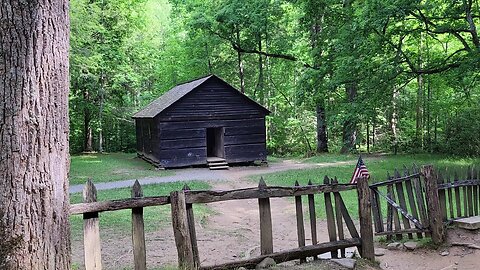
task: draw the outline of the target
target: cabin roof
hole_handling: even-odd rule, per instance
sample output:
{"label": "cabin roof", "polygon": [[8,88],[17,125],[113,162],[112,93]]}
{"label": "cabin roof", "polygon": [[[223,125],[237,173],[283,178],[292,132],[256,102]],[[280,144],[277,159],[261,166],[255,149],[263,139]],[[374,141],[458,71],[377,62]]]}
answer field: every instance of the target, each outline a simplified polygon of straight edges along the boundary
{"label": "cabin roof", "polygon": [[208,80],[212,78],[216,78],[220,80],[228,85],[239,94],[243,96],[266,113],[267,115],[271,112],[255,101],[251,99],[217,76],[212,74],[198,79],[177,85],[168,91],[158,98],[153,101],[145,107],[133,115],[132,118],[153,118],[179,100],[183,97],[197,88],[201,85]]}

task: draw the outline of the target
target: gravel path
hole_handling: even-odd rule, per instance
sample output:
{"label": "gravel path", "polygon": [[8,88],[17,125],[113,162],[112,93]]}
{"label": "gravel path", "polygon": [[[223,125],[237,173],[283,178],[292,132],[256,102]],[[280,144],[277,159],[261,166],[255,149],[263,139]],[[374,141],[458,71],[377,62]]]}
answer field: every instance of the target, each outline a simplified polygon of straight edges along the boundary
{"label": "gravel path", "polygon": [[[348,165],[355,164],[356,161],[347,161],[328,163],[302,163],[292,160],[284,160],[284,161],[270,164],[267,166],[239,166],[231,167],[227,170],[220,170],[214,171],[207,168],[193,168],[179,169],[171,170],[176,174],[172,176],[153,177],[138,179],[141,185],[156,184],[161,183],[198,180],[196,181],[210,181],[233,180],[242,179],[249,176],[258,175],[282,171],[322,167]],[[101,183],[95,183],[97,190],[103,190],[130,187],[134,184],[135,179]],[[71,185],[69,191],[72,193],[82,192],[84,185]]]}

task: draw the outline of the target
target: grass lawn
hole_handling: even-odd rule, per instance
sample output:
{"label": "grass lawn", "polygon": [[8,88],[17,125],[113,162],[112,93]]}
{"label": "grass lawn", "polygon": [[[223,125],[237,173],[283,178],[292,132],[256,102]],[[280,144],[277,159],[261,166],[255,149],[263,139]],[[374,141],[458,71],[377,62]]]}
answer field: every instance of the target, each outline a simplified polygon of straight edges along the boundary
{"label": "grass lawn", "polygon": [[[131,210],[120,210],[118,211],[106,212],[100,213],[100,228],[106,228],[120,232],[129,232],[131,229]],[[144,215],[145,231],[148,232],[156,230],[170,223],[171,221],[170,205],[163,206],[144,207]],[[144,196],[160,196],[167,195],[172,191],[181,190],[186,182],[173,182],[169,183],[147,185],[143,187]],[[118,189],[98,191],[97,200],[100,201],[129,198],[131,197],[131,188]],[[82,215],[75,215],[71,217],[71,233],[74,240],[83,237],[83,224]],[[194,207],[195,219],[201,222],[210,214],[212,210],[204,205],[197,203]],[[205,182],[194,181],[187,183],[191,189],[208,189],[211,187]],[[70,200],[72,204],[83,202],[81,193],[76,193],[70,195]]]}
{"label": "grass lawn", "polygon": [[95,154],[75,155],[71,156],[70,177],[70,185],[83,184],[91,177],[95,183],[142,178],[147,177],[172,175],[172,172],[161,170],[157,170],[150,164],[137,157],[135,153],[111,153],[107,154]]}
{"label": "grass lawn", "polygon": [[[394,169],[398,168],[403,175],[403,164],[411,168],[413,162],[419,166],[427,164],[433,164],[435,169],[443,168],[449,168],[449,170],[464,168],[471,165],[480,165],[480,158],[455,158],[439,155],[418,154],[416,155],[400,155],[374,156],[364,156],[363,159],[370,173],[371,177],[370,182],[386,180],[387,172],[393,175]],[[347,183],[350,179],[354,169],[354,165],[338,165],[340,166],[297,170],[293,170],[262,175],[268,185],[293,186],[297,179],[301,185],[306,185],[310,179],[315,184],[322,184],[325,175],[338,178],[339,183]],[[303,162],[314,163],[333,162],[337,161],[356,160],[358,156],[348,155],[344,156],[332,154],[327,154],[303,160]],[[341,193],[347,207],[351,215],[356,218],[358,217],[358,202],[355,190]],[[322,218],[325,218],[324,201],[324,195],[316,196],[317,204],[317,215]],[[259,176],[253,176],[251,180],[258,181]]]}

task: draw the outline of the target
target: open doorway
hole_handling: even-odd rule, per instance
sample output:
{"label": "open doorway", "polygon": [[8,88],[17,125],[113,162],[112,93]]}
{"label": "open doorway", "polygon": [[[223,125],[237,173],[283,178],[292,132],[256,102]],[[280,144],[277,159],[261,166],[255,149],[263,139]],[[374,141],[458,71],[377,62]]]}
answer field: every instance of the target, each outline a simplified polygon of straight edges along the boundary
{"label": "open doorway", "polygon": [[225,157],[224,144],[224,127],[217,127],[213,128],[207,128],[206,136],[207,148],[207,157],[216,157],[223,158]]}

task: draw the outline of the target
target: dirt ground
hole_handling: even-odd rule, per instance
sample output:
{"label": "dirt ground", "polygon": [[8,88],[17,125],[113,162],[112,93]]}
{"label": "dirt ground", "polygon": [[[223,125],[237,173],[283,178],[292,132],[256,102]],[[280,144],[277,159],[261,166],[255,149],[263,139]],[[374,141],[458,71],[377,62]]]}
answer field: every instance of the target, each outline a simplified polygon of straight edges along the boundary
{"label": "dirt ground", "polygon": [[[196,221],[197,240],[202,266],[216,264],[251,257],[259,254],[259,231],[258,200],[238,200],[208,204],[216,214],[212,215],[205,221]],[[423,248],[413,251],[387,251],[385,255],[377,258],[381,269],[395,269],[399,270],[422,269],[442,270],[451,269],[480,269],[480,250],[472,250],[460,247],[444,247],[437,250]],[[295,208],[293,200],[282,198],[271,199],[274,245],[274,250],[279,251],[297,247],[297,238],[295,212]],[[132,269],[133,259],[130,234],[119,234],[112,229],[101,230],[102,246],[102,257],[104,269]],[[147,261],[148,270],[168,266],[175,266],[177,257],[172,228],[168,225],[146,235]],[[480,232],[469,232],[461,230],[449,230],[448,237],[450,242],[475,243],[480,246]],[[239,178],[235,181],[212,182],[213,189],[220,190],[242,188],[256,185],[250,181],[242,180],[244,175],[238,174]],[[299,270],[316,269],[344,269],[328,262],[318,262],[311,264],[299,265],[288,263],[286,268]],[[73,262],[82,269],[83,255],[83,244],[81,240],[72,242]],[[326,221],[319,221],[317,226],[319,242],[329,242]],[[307,244],[311,240],[307,222],[306,234]],[[441,256],[440,253],[446,250],[450,251],[448,256]],[[374,269],[369,266],[361,266],[356,269]],[[353,253],[355,249],[349,249],[346,254]],[[328,253],[321,257],[328,257]]]}

